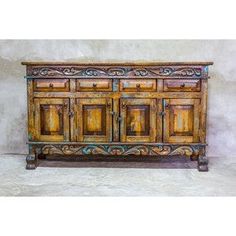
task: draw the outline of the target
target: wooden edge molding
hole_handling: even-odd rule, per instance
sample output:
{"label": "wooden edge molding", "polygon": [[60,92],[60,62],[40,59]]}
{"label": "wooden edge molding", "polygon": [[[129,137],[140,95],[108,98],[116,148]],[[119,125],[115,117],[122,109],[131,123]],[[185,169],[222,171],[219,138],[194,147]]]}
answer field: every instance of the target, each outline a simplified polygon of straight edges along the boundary
{"label": "wooden edge molding", "polygon": [[206,63],[167,63],[160,63],[138,64],[127,64],[123,63],[117,64],[80,64],[66,63],[62,64],[52,63],[48,64],[44,63],[39,64],[35,63],[34,64],[23,62],[22,64],[27,66],[27,77],[34,78],[49,78],[53,77],[64,78],[97,78],[95,77],[104,78],[208,78],[208,65],[213,65],[210,62]]}
{"label": "wooden edge molding", "polygon": [[141,62],[142,61],[130,62],[65,62],[39,61],[24,61],[20,63],[23,65],[83,65],[88,66],[93,65],[102,66],[106,65],[110,66],[123,65],[133,65],[131,66],[139,65],[137,66],[144,65],[213,65],[213,62],[209,61],[189,62],[163,62],[153,61],[149,62],[145,61]]}

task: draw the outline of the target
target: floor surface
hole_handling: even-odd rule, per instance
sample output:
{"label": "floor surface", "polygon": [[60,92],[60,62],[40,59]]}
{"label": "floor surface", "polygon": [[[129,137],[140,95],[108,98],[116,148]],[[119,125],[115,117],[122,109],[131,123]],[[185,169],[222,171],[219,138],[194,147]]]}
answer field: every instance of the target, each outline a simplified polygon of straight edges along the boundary
{"label": "floor surface", "polygon": [[236,158],[221,157],[210,157],[209,172],[198,172],[195,168],[197,163],[193,162],[184,164],[187,169],[183,169],[183,166],[176,164],[171,168],[162,167],[157,163],[75,163],[76,168],[70,168],[74,163],[65,163],[63,168],[53,167],[56,162],[42,162],[36,170],[25,170],[25,155],[0,155],[0,196],[236,196]]}

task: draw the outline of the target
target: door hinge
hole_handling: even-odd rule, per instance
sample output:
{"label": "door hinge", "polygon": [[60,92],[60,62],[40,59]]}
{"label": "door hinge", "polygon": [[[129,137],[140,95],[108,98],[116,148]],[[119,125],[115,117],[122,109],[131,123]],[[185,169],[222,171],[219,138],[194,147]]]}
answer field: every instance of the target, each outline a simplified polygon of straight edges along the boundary
{"label": "door hinge", "polygon": [[166,114],[167,113],[163,111],[158,114],[161,116],[165,116]]}
{"label": "door hinge", "polygon": [[68,114],[69,117],[73,117],[74,116],[74,112],[72,111],[71,110]]}
{"label": "door hinge", "polygon": [[117,117],[118,122],[121,122],[122,121],[122,117],[117,116],[119,117]]}

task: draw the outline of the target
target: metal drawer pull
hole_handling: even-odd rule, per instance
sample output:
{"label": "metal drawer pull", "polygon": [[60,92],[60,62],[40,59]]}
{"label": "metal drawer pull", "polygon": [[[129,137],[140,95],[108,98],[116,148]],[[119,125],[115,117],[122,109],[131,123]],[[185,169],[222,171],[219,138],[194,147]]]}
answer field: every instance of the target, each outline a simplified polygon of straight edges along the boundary
{"label": "metal drawer pull", "polygon": [[50,88],[53,88],[54,86],[51,82],[49,85]]}
{"label": "metal drawer pull", "polygon": [[73,117],[74,116],[74,112],[71,111],[68,113],[69,117]]}
{"label": "metal drawer pull", "polygon": [[96,88],[97,86],[97,84],[95,83],[93,83],[93,88]]}
{"label": "metal drawer pull", "polygon": [[184,83],[179,86],[182,88],[186,87],[185,86],[185,83]]}

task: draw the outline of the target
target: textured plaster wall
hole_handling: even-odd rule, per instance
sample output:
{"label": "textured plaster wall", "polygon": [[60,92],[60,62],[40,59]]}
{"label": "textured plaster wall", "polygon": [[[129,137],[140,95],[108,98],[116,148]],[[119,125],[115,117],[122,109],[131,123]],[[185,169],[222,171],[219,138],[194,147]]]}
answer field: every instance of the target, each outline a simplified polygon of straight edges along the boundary
{"label": "textured plaster wall", "polygon": [[217,156],[221,155],[228,156],[236,155],[236,47],[236,41],[226,40],[222,41],[218,40],[154,40],[0,40],[0,153],[27,153],[27,148],[26,143],[27,139],[26,116],[27,110],[26,103],[26,88],[24,76],[25,72],[25,67],[21,65],[21,61],[30,60],[53,61],[153,61],[214,61],[214,65],[210,69],[209,91],[208,112],[208,141],[209,145],[208,152],[208,156]]}

